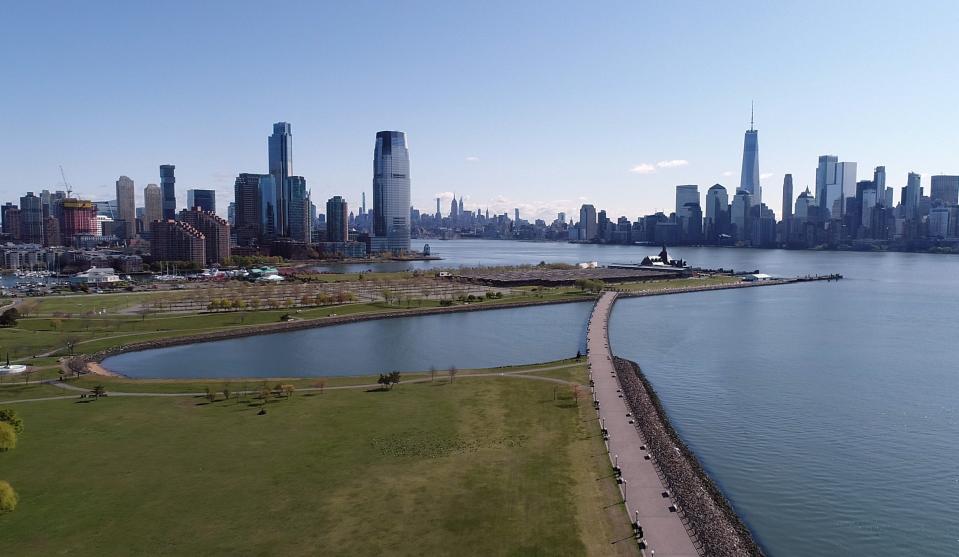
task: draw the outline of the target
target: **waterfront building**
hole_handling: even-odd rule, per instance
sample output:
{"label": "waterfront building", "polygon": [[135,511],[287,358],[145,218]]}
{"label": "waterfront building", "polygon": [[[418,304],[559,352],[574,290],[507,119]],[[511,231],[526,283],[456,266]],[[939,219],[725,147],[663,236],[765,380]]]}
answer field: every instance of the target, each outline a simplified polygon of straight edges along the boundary
{"label": "waterfront building", "polygon": [[21,215],[19,207],[8,202],[2,207],[2,232],[16,242],[21,240]]}
{"label": "waterfront building", "polygon": [[940,200],[936,200],[933,206],[930,210],[928,220],[928,238],[933,239],[944,239],[950,237],[951,233],[950,222],[950,210]]}
{"label": "waterfront building", "polygon": [[946,206],[952,206],[959,205],[959,176],[953,175],[935,175],[931,177],[931,188],[930,197],[933,202],[940,200]]}
{"label": "waterfront building", "polygon": [[810,217],[810,208],[816,205],[815,199],[808,187],[797,198],[795,204],[794,216],[796,219],[800,219],[804,221]]}
{"label": "waterfront building", "polygon": [[903,188],[902,193],[903,216],[906,221],[913,221],[918,219],[920,215],[921,193],[921,177],[918,173],[910,172],[907,177],[907,185]]}
{"label": "waterfront building", "polygon": [[727,191],[725,187],[719,184],[715,184],[707,190],[704,223],[704,229],[707,241],[713,243],[718,241],[719,235],[726,233],[726,228],[725,224],[728,220],[729,210],[729,203]]}
{"label": "waterfront building", "polygon": [[28,193],[20,198],[20,239],[24,242],[34,244],[43,244],[43,215],[40,197],[31,192],[26,192]]}
{"label": "waterfront building", "polygon": [[117,220],[122,222],[122,228],[121,233],[123,239],[131,239],[135,237],[136,233],[136,213],[135,200],[134,181],[126,176],[120,176],[116,183]]}
{"label": "waterfront building", "polygon": [[174,219],[176,215],[175,167],[176,165],[160,165],[160,183],[162,198],[161,209],[161,219],[168,220]]}
{"label": "waterfront building", "polygon": [[751,109],[750,129],[745,132],[741,175],[740,188],[750,194],[754,204],[759,204],[761,201],[761,193],[759,165],[758,131],[754,127],[754,115]]}
{"label": "waterfront building", "polygon": [[845,198],[855,196],[856,178],[856,162],[839,162],[838,157],[831,155],[824,155],[819,157],[819,163],[816,174],[816,198],[826,219],[842,220],[845,212]]}
{"label": "waterfront building", "polygon": [[154,261],[165,261],[192,262],[201,267],[207,263],[205,251],[206,239],[201,232],[188,223],[168,219],[154,222],[151,240],[151,251]]}
{"label": "waterfront building", "polygon": [[595,239],[597,235],[598,229],[597,213],[595,207],[591,204],[583,204],[580,209],[579,232],[579,240],[589,241]]}
{"label": "waterfront building", "polygon": [[230,226],[225,220],[210,211],[206,211],[197,207],[181,210],[180,221],[190,225],[204,236],[205,244],[204,248],[205,264],[223,264],[230,256]]}
{"label": "waterfront building", "polygon": [[306,186],[306,179],[301,176],[290,176],[286,178],[284,196],[286,200],[286,235],[294,240],[302,242],[310,242],[309,206],[310,202]]}
{"label": "waterfront building", "polygon": [[334,196],[327,201],[326,206],[326,230],[328,242],[347,242],[349,239],[349,216],[348,204],[346,200],[340,196]]}
{"label": "waterfront building", "polygon": [[149,231],[150,225],[154,221],[162,219],[162,196],[160,187],[156,184],[148,184],[144,189],[144,194],[143,229]]}
{"label": "waterfront building", "polygon": [[234,186],[235,207],[233,219],[237,245],[246,247],[257,245],[261,230],[261,198],[260,187],[261,181],[272,181],[272,177],[267,174],[240,173],[236,179]]}
{"label": "waterfront building", "polygon": [[698,205],[700,201],[698,185],[677,185],[675,195],[675,212],[678,218],[685,218],[689,216],[686,210],[688,204],[693,203]]}
{"label": "waterfront building", "polygon": [[191,209],[197,207],[204,211],[212,213],[216,213],[215,190],[207,189],[189,189],[187,192],[187,209]]}
{"label": "waterfront building", "polygon": [[732,228],[733,236],[738,242],[746,242],[750,237],[749,232],[750,210],[752,206],[752,195],[746,189],[739,188],[734,196],[730,209],[730,223]]}
{"label": "waterfront building", "polygon": [[60,203],[61,209],[60,227],[63,244],[75,244],[77,235],[99,235],[96,211],[92,201],[73,198],[67,198]]}
{"label": "waterfront building", "polygon": [[373,167],[373,208],[374,216],[373,223],[372,252],[403,252],[410,250],[410,226],[409,217],[410,195],[410,173],[409,156],[405,133],[397,131],[381,131],[376,133]]}
{"label": "waterfront building", "polygon": [[782,220],[786,221],[792,217],[793,213],[793,178],[791,174],[788,173],[784,175],[782,198]]}
{"label": "waterfront building", "polygon": [[286,122],[278,122],[273,124],[273,133],[268,137],[269,173],[273,178],[275,200],[270,204],[274,208],[275,234],[279,236],[291,236],[289,229],[290,217],[291,216],[287,185],[287,178],[292,175],[292,138],[291,125]]}
{"label": "waterfront building", "polygon": [[47,216],[43,218],[44,236],[44,246],[47,247],[59,246],[63,245],[62,237],[60,231],[60,224],[58,219],[52,216]]}

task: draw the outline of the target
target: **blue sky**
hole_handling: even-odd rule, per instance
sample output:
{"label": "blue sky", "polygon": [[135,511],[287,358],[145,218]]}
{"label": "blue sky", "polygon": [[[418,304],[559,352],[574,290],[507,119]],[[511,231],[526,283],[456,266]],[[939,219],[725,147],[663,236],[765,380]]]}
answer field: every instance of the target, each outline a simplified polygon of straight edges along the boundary
{"label": "blue sky", "polygon": [[275,120],[293,123],[295,173],[306,176],[316,204],[340,193],[357,206],[361,190],[370,193],[373,140],[378,129],[407,131],[411,154],[414,206],[432,210],[437,193],[466,194],[466,207],[552,218],[557,210],[575,211],[583,201],[632,218],[659,209],[672,210],[676,184],[738,186],[743,132],[748,126],[750,100],[755,100],[765,201],[779,213],[783,173],[793,172],[798,192],[813,181],[817,155],[829,153],[858,163],[861,180],[878,164],[886,164],[890,185],[901,187],[910,169],[924,174],[959,173],[957,150],[959,71],[954,37],[959,5],[953,2],[400,2],[31,2],[5,5],[0,45],[3,79],[0,89],[0,201],[15,201],[24,191],[57,188],[61,163],[76,191],[92,199],[112,199],[114,182],[121,173],[135,179],[139,205],[145,184],[158,181],[158,164],[175,163],[181,204],[189,187],[217,188],[219,210],[224,213],[237,172],[266,172],[266,139]]}

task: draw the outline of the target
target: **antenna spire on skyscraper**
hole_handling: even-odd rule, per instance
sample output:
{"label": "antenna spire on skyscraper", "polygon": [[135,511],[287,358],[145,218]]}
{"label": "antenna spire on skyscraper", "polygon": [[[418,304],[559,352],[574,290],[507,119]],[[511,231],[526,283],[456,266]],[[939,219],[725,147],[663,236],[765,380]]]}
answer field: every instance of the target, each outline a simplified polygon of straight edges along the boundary
{"label": "antenna spire on skyscraper", "polygon": [[751,101],[751,114],[750,127],[750,131],[754,131],[754,101]]}

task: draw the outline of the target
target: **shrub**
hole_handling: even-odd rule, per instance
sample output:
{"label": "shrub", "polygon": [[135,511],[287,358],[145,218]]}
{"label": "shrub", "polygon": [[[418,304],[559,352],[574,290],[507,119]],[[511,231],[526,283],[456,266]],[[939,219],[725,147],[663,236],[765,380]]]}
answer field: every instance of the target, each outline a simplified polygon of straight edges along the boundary
{"label": "shrub", "polygon": [[18,501],[18,497],[16,493],[8,482],[0,480],[0,514],[11,512],[16,508]]}
{"label": "shrub", "polygon": [[0,452],[7,451],[15,448],[17,441],[17,434],[13,426],[5,422],[0,422]]}
{"label": "shrub", "polygon": [[22,420],[13,409],[7,408],[0,408],[0,422],[4,422],[10,424],[18,435],[23,432],[23,422]]}
{"label": "shrub", "polygon": [[13,327],[17,325],[17,321],[20,317],[20,312],[15,308],[10,308],[2,313],[0,316],[0,327]]}

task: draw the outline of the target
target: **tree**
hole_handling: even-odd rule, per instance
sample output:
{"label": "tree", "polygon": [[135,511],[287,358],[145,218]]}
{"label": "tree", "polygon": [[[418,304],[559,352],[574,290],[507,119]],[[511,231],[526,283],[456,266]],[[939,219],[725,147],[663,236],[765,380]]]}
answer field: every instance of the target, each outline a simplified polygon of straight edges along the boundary
{"label": "tree", "polygon": [[7,423],[12,426],[17,434],[23,433],[23,422],[22,420],[13,409],[7,408],[0,408],[0,423]]}
{"label": "tree", "polygon": [[99,399],[101,397],[106,395],[106,391],[105,387],[101,384],[96,384],[91,391],[91,393],[95,399]]}
{"label": "tree", "polygon": [[0,480],[0,514],[12,512],[16,508],[18,501],[18,497],[16,493],[8,482]]}
{"label": "tree", "polygon": [[211,403],[215,402],[216,398],[216,392],[213,390],[208,386],[206,387],[205,388],[205,393],[204,397]]}
{"label": "tree", "polygon": [[15,308],[10,308],[3,312],[0,316],[0,327],[16,327],[17,321],[21,316],[20,312]]}
{"label": "tree", "polygon": [[74,350],[76,346],[80,340],[78,336],[74,335],[68,335],[63,338],[64,347],[68,350],[70,355],[74,355]]}
{"label": "tree", "polygon": [[77,377],[84,373],[86,373],[87,369],[87,362],[86,358],[82,357],[72,357],[67,360],[67,368]]}
{"label": "tree", "polygon": [[0,422],[0,452],[11,450],[15,448],[17,443],[17,432],[11,424],[4,422]]}
{"label": "tree", "polygon": [[449,382],[451,383],[454,381],[455,377],[458,372],[457,368],[455,366],[451,366],[448,370]]}
{"label": "tree", "polygon": [[437,370],[435,366],[430,366],[429,370],[431,382],[435,381],[435,375],[436,377]]}
{"label": "tree", "polygon": [[386,390],[391,390],[392,386],[400,382],[400,372],[396,371],[393,371],[387,374],[380,374],[378,381],[378,383],[383,385]]}
{"label": "tree", "polygon": [[281,386],[281,388],[283,393],[288,399],[292,398],[295,391],[295,386],[291,384],[285,384]]}
{"label": "tree", "polygon": [[321,396],[324,392],[326,384],[326,380],[324,379],[320,379],[313,384],[313,387],[319,389]]}

